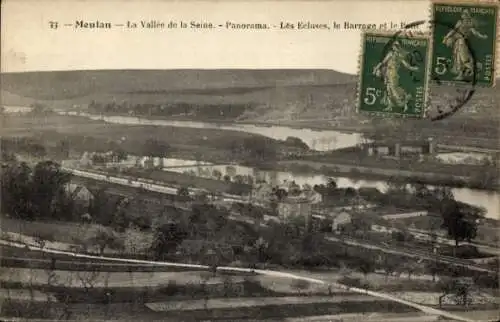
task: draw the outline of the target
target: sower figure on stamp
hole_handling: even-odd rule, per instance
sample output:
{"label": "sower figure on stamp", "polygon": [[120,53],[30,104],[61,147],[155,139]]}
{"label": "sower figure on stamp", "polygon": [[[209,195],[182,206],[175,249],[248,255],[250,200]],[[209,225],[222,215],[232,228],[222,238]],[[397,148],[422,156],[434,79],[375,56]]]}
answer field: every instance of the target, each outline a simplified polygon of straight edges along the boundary
{"label": "sower figure on stamp", "polygon": [[471,17],[470,11],[466,9],[462,11],[461,19],[457,21],[455,28],[446,35],[443,40],[443,44],[453,49],[453,63],[451,72],[458,76],[455,77],[456,80],[462,80],[466,77],[472,76],[473,72],[473,58],[467,44],[467,39],[472,35],[482,39],[488,39],[487,35],[483,34],[476,30],[477,23],[475,19]]}
{"label": "sower figure on stamp", "polygon": [[406,112],[408,108],[408,104],[411,99],[411,94],[407,93],[404,88],[400,86],[399,75],[400,66],[402,66],[412,71],[418,71],[418,67],[410,65],[406,60],[407,52],[401,48],[400,42],[396,40],[392,45],[390,50],[381,62],[374,67],[373,72],[374,75],[383,79],[385,87],[384,95],[381,102],[386,106],[385,111],[391,111],[395,107],[403,107],[403,111]]}

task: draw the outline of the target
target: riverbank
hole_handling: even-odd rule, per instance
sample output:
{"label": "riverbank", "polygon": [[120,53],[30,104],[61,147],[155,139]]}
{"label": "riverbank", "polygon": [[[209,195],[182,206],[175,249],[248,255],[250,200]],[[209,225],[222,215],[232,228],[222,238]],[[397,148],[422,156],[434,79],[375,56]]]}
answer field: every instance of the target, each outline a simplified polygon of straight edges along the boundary
{"label": "riverbank", "polygon": [[[150,137],[158,137],[171,146],[168,157],[189,160],[195,160],[220,164],[227,164],[236,161],[234,154],[228,146],[228,142],[236,142],[258,136],[267,136],[270,140],[274,138],[283,139],[289,136],[296,136],[310,146],[317,140],[341,141],[339,145],[334,142],[332,147],[353,146],[362,142],[362,136],[343,134],[334,131],[292,130],[287,128],[268,126],[270,127],[236,125],[218,126],[197,122],[156,122],[152,124],[133,117],[102,119],[98,116],[95,120],[89,116],[70,116],[57,115],[37,118],[30,116],[14,116],[0,132],[6,136],[22,136],[31,135],[39,139],[47,141],[49,145],[55,147],[61,139],[69,139],[72,151],[70,158],[80,158],[83,151],[109,151],[113,146],[109,142],[120,142],[120,147],[133,155],[145,155],[142,147],[145,140]],[[343,171],[335,168],[336,162],[345,166],[356,165],[351,159],[344,163],[333,160],[324,163],[326,168],[305,166],[294,167],[293,172],[304,174],[314,174],[318,177],[325,176],[343,176],[359,180],[392,180],[397,176],[411,182],[453,186],[465,190],[459,192],[462,201],[491,209],[494,218],[498,218],[498,194],[495,188],[479,191],[482,185],[446,178],[438,180],[435,174],[443,174],[439,171],[418,171],[426,174],[422,177],[414,178],[411,173],[401,177],[400,167],[393,166],[387,167],[380,162],[380,172],[369,167],[363,172],[350,169]],[[249,162],[242,159],[237,163],[257,169],[279,171],[288,169],[277,161]],[[295,180],[295,174],[289,174],[287,180]],[[324,179],[317,179],[317,183],[323,183]],[[471,190],[462,187],[468,187],[476,190]],[[384,186],[384,181],[378,184]],[[372,167],[378,169],[377,164]],[[393,172],[387,175],[387,171]]]}
{"label": "riverbank", "polygon": [[[114,112],[106,112],[106,114],[100,114],[96,112],[95,115],[122,117],[134,117],[152,121],[159,120],[175,122],[200,122],[224,125],[234,125],[236,124],[256,126],[271,127],[275,126],[282,127],[287,127],[293,129],[302,129],[320,131],[336,131],[348,133],[372,133],[374,127],[367,123],[362,124],[358,122],[356,124],[348,125],[342,124],[336,118],[328,119],[324,118],[320,119],[277,120],[262,121],[260,120],[217,118],[208,118],[198,119],[191,116],[184,116],[180,115],[172,116],[165,116],[157,115],[153,116],[145,115],[132,115],[124,113]],[[57,113],[71,113],[71,115],[78,115],[78,113],[86,114],[89,111],[66,111],[58,110]]]}
{"label": "riverbank", "polygon": [[[499,188],[499,184],[486,186],[480,181],[475,181],[469,177],[435,172],[426,172],[400,169],[376,167],[369,167],[342,163],[326,162],[320,162],[304,160],[289,160],[287,161],[280,161],[276,167],[272,170],[281,171],[288,171],[307,174],[320,174],[328,176],[345,176],[352,179],[367,180],[380,180],[401,182],[439,186],[446,186],[456,188],[466,188],[496,192]],[[272,165],[265,167],[270,169]]]}
{"label": "riverbank", "polygon": [[[347,134],[361,134],[364,136],[381,135],[397,139],[403,137],[421,137],[425,138],[430,137],[438,138],[442,144],[460,145],[483,148],[498,149],[498,143],[497,136],[490,137],[490,131],[485,131],[479,135],[461,135],[465,122],[467,126],[473,126],[472,130],[476,129],[486,122],[491,120],[476,119],[476,118],[463,119],[456,118],[445,123],[438,123],[426,120],[416,120],[406,121],[406,126],[397,123],[393,124],[390,122],[383,124],[379,120],[375,124],[366,120],[361,120],[347,121],[341,118],[321,119],[268,120],[264,121],[255,119],[242,119],[212,118],[194,119],[190,116],[166,116],[130,115],[122,113],[112,113],[108,112],[105,114],[99,114],[104,117],[108,116],[119,117],[131,117],[138,118],[150,121],[160,120],[174,122],[199,122],[223,126],[234,125],[239,125],[261,127],[284,127],[295,130],[305,130],[319,132],[330,131],[334,131]],[[81,112],[71,112],[75,115]]]}

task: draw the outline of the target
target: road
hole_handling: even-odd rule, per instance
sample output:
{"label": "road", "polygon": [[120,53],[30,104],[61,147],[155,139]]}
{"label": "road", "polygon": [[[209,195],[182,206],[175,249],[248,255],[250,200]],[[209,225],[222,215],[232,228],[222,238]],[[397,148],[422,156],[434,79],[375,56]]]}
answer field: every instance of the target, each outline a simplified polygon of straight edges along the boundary
{"label": "road", "polygon": [[[481,244],[474,242],[461,241],[461,245],[469,245],[477,248],[481,252],[493,255],[500,256],[500,248],[495,247],[484,244]],[[414,235],[414,236],[420,234],[426,235],[426,241],[432,241],[431,232],[425,230],[413,228],[408,228],[407,231]],[[455,241],[445,238],[437,236],[436,242],[443,244],[446,244],[451,246],[455,246]]]}
{"label": "road", "polygon": [[465,267],[471,270],[490,273],[496,273],[496,272],[481,266],[473,264],[466,260],[461,260],[453,257],[443,256],[441,255],[437,256],[429,252],[421,250],[417,248],[407,248],[399,246],[385,246],[374,244],[374,242],[367,242],[343,236],[340,238],[329,236],[326,239],[330,241],[339,242],[349,245],[354,246],[381,251],[386,253],[409,257],[430,260],[452,265]]}
{"label": "road", "polygon": [[[416,309],[428,314],[441,316],[449,319],[466,322],[474,322],[475,320],[463,317],[463,316],[437,309],[428,306],[422,305],[384,293],[349,286],[335,282],[326,282],[322,280],[279,271],[254,269],[230,267],[217,267],[217,270],[224,272],[238,272],[255,273],[267,276],[307,281],[306,282],[323,285],[330,285],[335,288],[364,295],[368,295],[402,304]],[[209,267],[204,265],[166,262],[160,262],[139,260],[88,255],[65,251],[35,247],[28,248],[42,251],[47,253],[60,254],[82,258],[105,260],[117,262],[140,263],[151,265],[177,267],[196,268],[209,269]],[[0,240],[0,245],[23,248],[27,247],[24,244]]]}

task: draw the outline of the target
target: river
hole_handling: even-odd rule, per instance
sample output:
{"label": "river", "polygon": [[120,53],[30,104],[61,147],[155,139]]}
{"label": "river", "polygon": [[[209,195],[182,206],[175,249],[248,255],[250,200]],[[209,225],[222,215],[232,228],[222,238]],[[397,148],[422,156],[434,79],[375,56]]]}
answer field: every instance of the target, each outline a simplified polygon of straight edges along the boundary
{"label": "river", "polygon": [[[82,116],[94,120],[101,120],[109,123],[120,124],[166,126],[227,130],[238,131],[263,135],[274,139],[283,140],[290,136],[299,138],[303,141],[313,150],[324,151],[354,146],[363,142],[363,135],[359,133],[346,133],[338,131],[326,130],[299,129],[283,126],[268,126],[245,124],[222,124],[187,121],[152,120],[143,118],[127,116],[107,116],[97,115],[81,112],[58,112],[62,114]],[[496,191],[488,191],[465,188],[453,188],[453,194],[457,200],[486,209],[486,217],[500,219],[500,194]],[[266,176],[272,176],[279,182],[286,180],[295,182],[302,185],[306,183],[313,185],[327,182],[327,178],[320,175],[307,175],[284,172],[267,171]],[[375,187],[382,191],[386,189],[386,181],[360,180],[355,180],[345,177],[337,177],[337,184],[341,187]],[[256,170],[240,166],[235,166],[237,173],[241,175],[250,174],[254,175]],[[176,168],[176,171],[184,171],[188,168]]]}
{"label": "river", "polygon": [[[230,171],[228,171],[228,166],[222,165],[209,165],[205,164],[197,166],[190,165],[185,167],[177,167],[168,169],[168,171],[181,172],[185,173],[190,172],[197,175],[200,175],[199,169],[203,173],[210,173],[214,170],[218,170],[224,175],[230,172],[230,176],[239,175],[243,176],[248,175],[276,184],[280,184],[293,181],[302,186],[307,183],[312,186],[316,184],[326,184],[330,178],[334,178],[339,188],[352,187],[356,188],[367,187],[376,188],[383,192],[387,190],[388,186],[386,181],[376,180],[357,180],[346,177],[328,177],[323,175],[307,174],[299,174],[290,172],[278,171],[265,171],[243,166],[235,165],[231,165]],[[452,191],[456,200],[476,206],[483,207],[486,211],[486,217],[500,219],[498,215],[500,211],[499,207],[500,199],[498,192],[494,192],[465,188],[453,188]]]}
{"label": "river", "polygon": [[343,148],[353,146],[362,142],[363,138],[362,133],[346,133],[338,131],[327,130],[299,129],[283,126],[268,125],[268,126],[247,124],[222,124],[205,122],[187,121],[154,120],[137,117],[123,116],[105,116],[97,115],[81,112],[65,112],[66,115],[82,116],[94,120],[101,120],[109,123],[120,124],[184,127],[203,129],[207,129],[230,130],[262,135],[279,140],[284,140],[289,137],[298,137],[312,149],[319,151],[325,151]]}

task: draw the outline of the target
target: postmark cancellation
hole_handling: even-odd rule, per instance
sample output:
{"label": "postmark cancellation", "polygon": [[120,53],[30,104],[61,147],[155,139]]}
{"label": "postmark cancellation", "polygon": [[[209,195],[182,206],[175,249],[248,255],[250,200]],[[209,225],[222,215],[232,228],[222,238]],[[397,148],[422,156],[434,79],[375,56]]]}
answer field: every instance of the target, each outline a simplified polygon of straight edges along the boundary
{"label": "postmark cancellation", "polygon": [[441,84],[458,85],[463,85],[472,83],[476,86],[483,87],[494,87],[496,78],[495,72],[499,65],[497,48],[500,40],[499,23],[499,2],[486,0],[432,0],[430,9],[431,23],[431,79]]}
{"label": "postmark cancellation", "polygon": [[429,71],[430,61],[429,57],[430,47],[430,38],[428,33],[407,33],[399,31],[391,31],[372,30],[361,33],[361,47],[358,67],[357,112],[375,115],[420,118],[425,118],[428,95]]}

